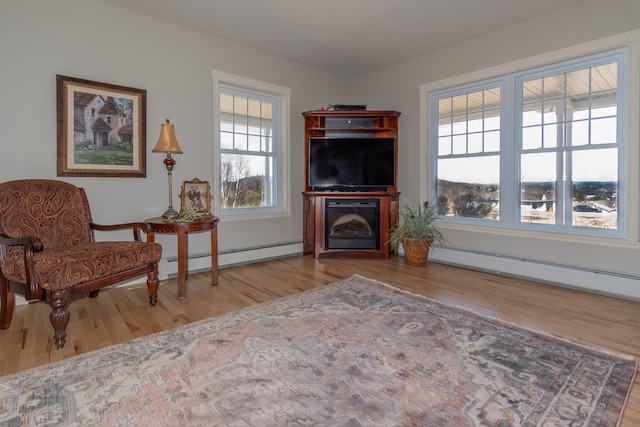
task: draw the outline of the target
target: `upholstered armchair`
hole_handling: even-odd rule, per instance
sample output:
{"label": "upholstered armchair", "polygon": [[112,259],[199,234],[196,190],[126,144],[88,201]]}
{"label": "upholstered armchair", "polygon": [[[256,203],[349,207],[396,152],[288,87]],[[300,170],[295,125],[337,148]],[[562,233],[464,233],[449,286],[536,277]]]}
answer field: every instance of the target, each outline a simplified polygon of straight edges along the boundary
{"label": "upholstered armchair", "polygon": [[[141,222],[113,225],[99,225],[93,223],[87,197],[83,189],[62,181],[41,179],[28,179],[0,183],[0,301],[2,305],[0,313],[0,328],[5,329],[10,326],[15,301],[14,293],[23,294],[26,300],[40,299],[49,303],[51,307],[50,320],[54,330],[54,342],[57,348],[62,348],[66,341],[66,329],[70,316],[67,306],[72,297],[88,293],[90,297],[96,297],[100,289],[146,274],[150,305],[155,306],[157,301],[158,275],[158,264],[162,250],[160,244],[142,241],[142,233],[147,233],[147,225]],[[130,241],[95,241],[94,231],[126,230],[132,230],[134,238]]]}

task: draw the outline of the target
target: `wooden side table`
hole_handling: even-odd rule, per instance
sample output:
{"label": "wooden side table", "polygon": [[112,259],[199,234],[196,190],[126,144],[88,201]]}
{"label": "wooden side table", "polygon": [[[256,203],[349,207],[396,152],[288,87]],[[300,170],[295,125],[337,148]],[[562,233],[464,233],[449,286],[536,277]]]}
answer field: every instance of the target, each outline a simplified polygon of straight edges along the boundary
{"label": "wooden side table", "polygon": [[186,299],[186,282],[188,275],[188,234],[194,232],[210,231],[211,239],[211,245],[212,285],[218,285],[218,250],[217,225],[219,221],[219,217],[211,216],[198,221],[188,222],[169,220],[159,217],[144,220],[149,226],[151,230],[147,235],[148,241],[153,242],[155,239],[155,233],[173,233],[177,234],[178,244],[178,299]]}

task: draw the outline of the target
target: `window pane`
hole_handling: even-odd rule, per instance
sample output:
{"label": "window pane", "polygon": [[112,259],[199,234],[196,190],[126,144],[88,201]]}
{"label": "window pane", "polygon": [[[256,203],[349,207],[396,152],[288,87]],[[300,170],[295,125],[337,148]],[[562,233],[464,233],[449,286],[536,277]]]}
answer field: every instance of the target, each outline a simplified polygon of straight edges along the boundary
{"label": "window pane", "polygon": [[223,93],[221,93],[220,96],[220,110],[221,116],[222,118],[222,113],[224,113],[228,114],[233,113],[233,107],[234,97],[231,95]]}
{"label": "window pane", "polygon": [[500,152],[500,130],[496,131],[486,132],[484,135],[484,152]]}
{"label": "window pane", "polygon": [[489,110],[485,112],[484,125],[484,131],[500,130],[500,119],[499,110]]}
{"label": "window pane", "polygon": [[248,150],[251,151],[260,151],[261,147],[260,141],[260,137],[255,135],[250,135],[248,138]]}
{"label": "window pane", "polygon": [[247,135],[245,134],[240,134],[236,133],[235,135],[234,133],[234,138],[233,148],[236,150],[240,150],[244,151],[247,150]]}
{"label": "window pane", "polygon": [[468,144],[468,152],[471,153],[481,153],[483,150],[483,141],[482,134],[475,133],[477,134],[471,134],[469,135]]}
{"label": "window pane", "polygon": [[259,100],[253,99],[249,99],[247,105],[247,110],[246,114],[250,117],[261,117],[261,103]]}
{"label": "window pane", "polygon": [[264,102],[264,100],[261,104],[261,117],[265,120],[269,120],[270,122],[272,118],[273,120],[273,104],[269,102]]}
{"label": "window pane", "polygon": [[438,139],[438,155],[442,156],[444,155],[448,155],[452,153],[451,144],[452,146],[452,141],[451,137],[447,136],[446,137],[442,137]]}
{"label": "window pane", "polygon": [[539,125],[534,127],[527,127],[523,129],[523,141],[522,139],[523,149],[526,150],[537,149],[542,147],[542,129]]}
{"label": "window pane", "polygon": [[447,116],[443,116],[445,117],[440,117],[438,121],[439,125],[439,132],[440,136],[446,136],[451,135],[453,131],[452,126],[452,122],[451,117]]}
{"label": "window pane", "polygon": [[476,119],[472,120],[467,121],[467,131],[470,133],[475,133],[480,132],[484,129],[483,128],[484,121],[480,119]]}
{"label": "window pane", "polygon": [[482,156],[480,157],[466,157],[438,160],[438,176],[437,187],[439,214],[451,216],[499,219],[499,185],[500,177],[499,156]]}
{"label": "window pane", "polygon": [[246,116],[234,115],[234,121],[233,132],[246,134],[248,131],[247,118]]}
{"label": "window pane", "polygon": [[465,134],[461,135],[458,135],[454,136],[453,141],[453,154],[466,154],[467,152],[467,138]]}
{"label": "window pane", "polygon": [[[543,128],[543,144],[544,148],[552,148],[558,146],[558,137],[559,139],[558,133],[559,129],[563,129],[556,124],[552,124],[550,125],[545,125]],[[560,139],[562,139],[562,135],[560,135]]]}
{"label": "window pane", "polygon": [[234,109],[234,113],[238,115],[247,116],[248,113],[247,98],[236,96],[234,96],[234,103],[233,107]]}
{"label": "window pane", "polygon": [[452,133],[455,135],[464,134],[467,132],[467,118],[466,114],[462,115],[458,115],[453,117]]}
{"label": "window pane", "polygon": [[590,124],[588,120],[581,120],[579,121],[574,121],[571,128],[572,134],[572,146],[581,146],[589,144]]}
{"label": "window pane", "polygon": [[233,114],[227,113],[221,113],[220,116],[220,130],[223,131],[228,132],[232,132],[233,130]]}
{"label": "window pane", "polygon": [[274,162],[272,157],[230,154],[222,153],[221,161],[222,208],[239,208],[272,206],[275,201],[271,200]]}
{"label": "window pane", "polygon": [[572,154],[573,183],[572,194],[573,208],[572,225],[582,227],[616,229],[618,225],[618,212],[617,208],[618,196],[617,174],[618,166],[618,149],[602,149],[600,150],[589,150],[577,151]]}
{"label": "window pane", "polygon": [[262,151],[266,152],[267,153],[271,153],[274,151],[273,140],[271,137],[266,136],[261,138],[262,142]]}
{"label": "window pane", "polygon": [[600,144],[617,143],[617,133],[616,129],[617,123],[617,117],[609,118],[598,119],[592,120],[591,125],[591,144]]}
{"label": "window pane", "polygon": [[261,130],[262,135],[271,135],[273,131],[273,124],[272,120],[270,120],[262,119]]}
{"label": "window pane", "polygon": [[248,133],[251,134],[256,135],[260,135],[261,133],[261,129],[262,125],[260,117],[248,117]]}
{"label": "window pane", "polygon": [[542,122],[542,115],[537,112],[538,111],[534,109],[532,110],[524,110],[522,118],[523,124],[523,126],[527,127],[535,125],[540,125]]}
{"label": "window pane", "polygon": [[455,96],[451,98],[451,103],[452,109],[447,113],[454,116],[458,113],[462,111],[466,112],[468,108],[467,101],[468,95],[464,94],[464,95]]}
{"label": "window pane", "polygon": [[542,99],[542,79],[535,79],[523,82],[523,99],[526,100],[525,104],[531,102],[539,104]]}
{"label": "window pane", "polygon": [[234,138],[232,133],[225,132],[221,132],[220,135],[220,143],[221,149],[233,149],[233,140]]}
{"label": "window pane", "polygon": [[532,223],[555,224],[556,178],[556,153],[539,153],[521,155],[520,205],[520,221],[524,223]]}

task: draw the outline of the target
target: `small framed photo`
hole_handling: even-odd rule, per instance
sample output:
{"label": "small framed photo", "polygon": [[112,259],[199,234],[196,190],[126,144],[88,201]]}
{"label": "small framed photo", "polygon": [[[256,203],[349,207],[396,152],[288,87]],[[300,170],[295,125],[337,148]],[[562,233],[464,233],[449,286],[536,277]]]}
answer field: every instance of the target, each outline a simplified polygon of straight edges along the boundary
{"label": "small framed photo", "polygon": [[146,177],[146,90],[137,89],[58,75],[56,79],[57,107],[57,176],[90,177]]}
{"label": "small framed photo", "polygon": [[183,181],[181,189],[180,198],[181,202],[180,207],[181,211],[186,208],[192,208],[206,216],[211,216],[211,203],[210,186],[208,181],[202,181],[195,177],[192,181]]}

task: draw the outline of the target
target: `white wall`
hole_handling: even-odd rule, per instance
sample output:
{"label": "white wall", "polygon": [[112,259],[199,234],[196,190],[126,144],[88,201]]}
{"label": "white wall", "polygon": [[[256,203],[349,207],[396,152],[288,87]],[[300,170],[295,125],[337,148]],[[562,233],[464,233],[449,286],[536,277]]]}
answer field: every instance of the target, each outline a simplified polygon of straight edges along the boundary
{"label": "white wall", "polygon": [[[640,28],[640,2],[636,0],[586,0],[570,7],[442,49],[355,79],[352,83],[352,102],[379,105],[402,112],[399,122],[400,165],[399,184],[402,204],[421,199],[420,164],[420,103],[419,86],[472,72],[527,59],[539,55],[588,43],[595,44],[601,39]],[[591,240],[572,238],[565,236],[534,235],[503,230],[499,232],[485,229],[443,226],[451,251],[431,253],[441,261],[490,268],[493,272],[501,269],[474,254],[485,252],[504,255],[498,262],[507,271],[554,282],[568,282],[568,276],[564,278],[548,268],[549,264],[570,266],[582,270],[610,272],[623,276],[625,281],[614,293],[640,298],[640,283],[632,277],[640,277],[640,246],[638,242],[638,211],[636,195],[632,194],[629,223],[629,236],[626,240],[595,243]],[[638,187],[638,125],[634,124],[631,142],[635,156],[630,163],[634,189]],[[587,284],[589,288],[604,292],[611,291],[610,283],[617,279],[604,275]],[[519,259],[541,261],[524,267]],[[511,269],[507,267],[511,258],[518,261]],[[632,89],[637,104],[638,87]],[[536,276],[536,271],[550,271],[543,274]],[[628,287],[632,282],[634,289]]]}
{"label": "white wall", "polygon": [[[55,78],[57,74],[147,90],[147,178],[61,178],[87,190],[95,222],[106,223],[134,221],[160,215],[168,205],[167,174],[162,161],[164,155],[151,152],[158,138],[161,124],[168,118],[175,124],[177,137],[185,154],[175,156],[177,163],[173,177],[173,205],[179,207],[179,184],[195,177],[213,182],[212,151],[213,131],[211,70],[214,69],[291,88],[291,175],[292,216],[256,221],[222,221],[219,228],[220,251],[286,242],[300,242],[302,233],[303,147],[303,112],[343,100],[348,92],[348,81],[343,78],[205,34],[194,31],[95,0],[0,0],[0,124],[1,134],[0,181],[22,178],[56,178],[56,107]],[[193,234],[189,241],[191,253],[208,252],[208,233]],[[165,235],[156,239],[163,244],[165,257],[176,256],[175,236]]]}

